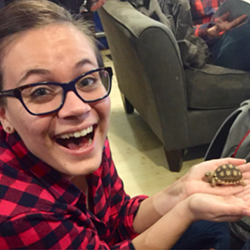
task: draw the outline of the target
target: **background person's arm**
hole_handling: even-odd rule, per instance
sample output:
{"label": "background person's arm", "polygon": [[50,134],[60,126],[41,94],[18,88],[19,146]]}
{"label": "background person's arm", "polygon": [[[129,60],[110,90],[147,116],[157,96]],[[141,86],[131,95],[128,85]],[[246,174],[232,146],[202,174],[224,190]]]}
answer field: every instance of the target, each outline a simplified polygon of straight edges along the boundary
{"label": "background person's arm", "polygon": [[240,16],[231,21],[227,21],[230,14],[230,12],[227,12],[222,15],[212,20],[211,22],[198,25],[194,26],[194,35],[200,37],[205,41],[218,37],[224,34],[225,32],[237,27],[243,23],[247,16],[246,14]]}
{"label": "background person's arm", "polygon": [[231,21],[228,21],[228,18],[230,14],[230,12],[226,12],[226,13],[220,16],[214,20],[214,25],[211,27],[207,29],[207,32],[208,38],[212,39],[212,38],[220,36],[226,32],[242,24],[242,23],[247,16],[246,14],[240,16]]}

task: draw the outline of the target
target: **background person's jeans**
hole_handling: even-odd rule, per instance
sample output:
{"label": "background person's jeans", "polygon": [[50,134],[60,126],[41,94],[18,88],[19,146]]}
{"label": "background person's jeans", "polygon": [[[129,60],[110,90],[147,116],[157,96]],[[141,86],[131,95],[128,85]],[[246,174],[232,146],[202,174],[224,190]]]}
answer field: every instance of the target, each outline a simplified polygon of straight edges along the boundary
{"label": "background person's jeans", "polygon": [[250,248],[250,238],[245,244],[243,248],[241,249],[244,250],[249,250]]}
{"label": "background person's jeans", "polygon": [[199,221],[194,223],[189,227],[178,241],[173,247],[172,249],[180,250],[187,249],[208,249],[213,248],[219,250],[230,249],[230,233],[228,223],[220,223],[204,221]]}
{"label": "background person's jeans", "polygon": [[247,14],[248,16],[244,24],[231,30],[226,32],[210,46],[210,51],[214,57],[216,66],[217,65],[230,68],[235,69],[250,71],[250,9],[250,4],[240,0],[226,0],[215,14],[219,16],[228,11],[232,12],[229,18],[237,17],[243,14]]}

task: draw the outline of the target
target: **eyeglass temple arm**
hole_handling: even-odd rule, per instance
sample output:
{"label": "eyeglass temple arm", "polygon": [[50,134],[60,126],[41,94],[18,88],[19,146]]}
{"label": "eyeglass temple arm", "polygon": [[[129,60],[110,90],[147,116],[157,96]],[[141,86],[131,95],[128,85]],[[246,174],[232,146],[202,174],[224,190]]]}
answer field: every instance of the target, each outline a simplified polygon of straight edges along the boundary
{"label": "eyeglass temple arm", "polygon": [[16,95],[15,90],[7,90],[5,91],[1,91],[0,93],[0,97],[15,97]]}
{"label": "eyeglass temple arm", "polygon": [[105,67],[107,68],[103,68],[107,71],[108,71],[110,78],[111,79],[113,75],[113,71],[111,67]]}

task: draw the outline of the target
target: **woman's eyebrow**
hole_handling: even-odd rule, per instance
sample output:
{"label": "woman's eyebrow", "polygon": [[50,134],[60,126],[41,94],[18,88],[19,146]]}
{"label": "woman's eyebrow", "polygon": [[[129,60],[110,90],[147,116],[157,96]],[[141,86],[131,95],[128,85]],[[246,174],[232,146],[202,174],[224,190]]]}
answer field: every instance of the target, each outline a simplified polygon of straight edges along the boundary
{"label": "woman's eyebrow", "polygon": [[96,63],[95,63],[92,61],[88,59],[84,59],[80,60],[80,61],[76,63],[75,68],[79,68],[87,64],[93,65],[93,66],[97,67]]}
{"label": "woman's eyebrow", "polygon": [[19,85],[29,77],[29,76],[34,75],[47,75],[51,72],[49,70],[45,69],[41,69],[37,68],[39,69],[31,69],[26,72],[22,78],[18,81],[18,85]]}
{"label": "woman's eyebrow", "polygon": [[[22,82],[26,80],[29,76],[34,75],[47,75],[51,73],[49,70],[45,69],[42,69],[39,68],[35,69],[31,69],[26,72],[22,78],[18,81],[18,85],[21,85]],[[79,68],[87,64],[88,64],[92,65],[96,67],[96,64],[90,60],[88,59],[83,59],[81,60],[75,64],[75,68]]]}

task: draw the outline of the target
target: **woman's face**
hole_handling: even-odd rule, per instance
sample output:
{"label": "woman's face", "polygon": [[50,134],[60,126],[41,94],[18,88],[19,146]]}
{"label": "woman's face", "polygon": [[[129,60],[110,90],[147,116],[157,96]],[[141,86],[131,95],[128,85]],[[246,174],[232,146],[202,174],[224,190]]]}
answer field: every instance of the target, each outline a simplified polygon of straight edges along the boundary
{"label": "woman's face", "polygon": [[[88,174],[96,170],[100,166],[103,148],[108,128],[109,123],[110,101],[109,97],[97,102],[89,104],[85,103],[78,98],[73,91],[67,93],[65,102],[62,108],[58,111],[48,115],[36,116],[29,114],[18,99],[14,98],[7,98],[7,104],[0,109],[0,118],[4,128],[8,126],[16,130],[29,150],[40,159],[67,176],[73,176],[83,174]],[[64,24],[60,25],[51,25],[43,28],[32,30],[22,34],[9,44],[3,59],[4,90],[15,88],[24,85],[32,83],[48,81],[59,82],[65,83],[70,81],[82,74],[91,70],[98,68],[96,57],[93,49],[85,36],[73,26]],[[79,132],[87,129],[93,127],[93,133],[84,137],[83,136],[80,144],[75,144],[73,139],[69,142],[60,144],[58,139],[70,133]],[[91,143],[90,137],[93,139]]]}

